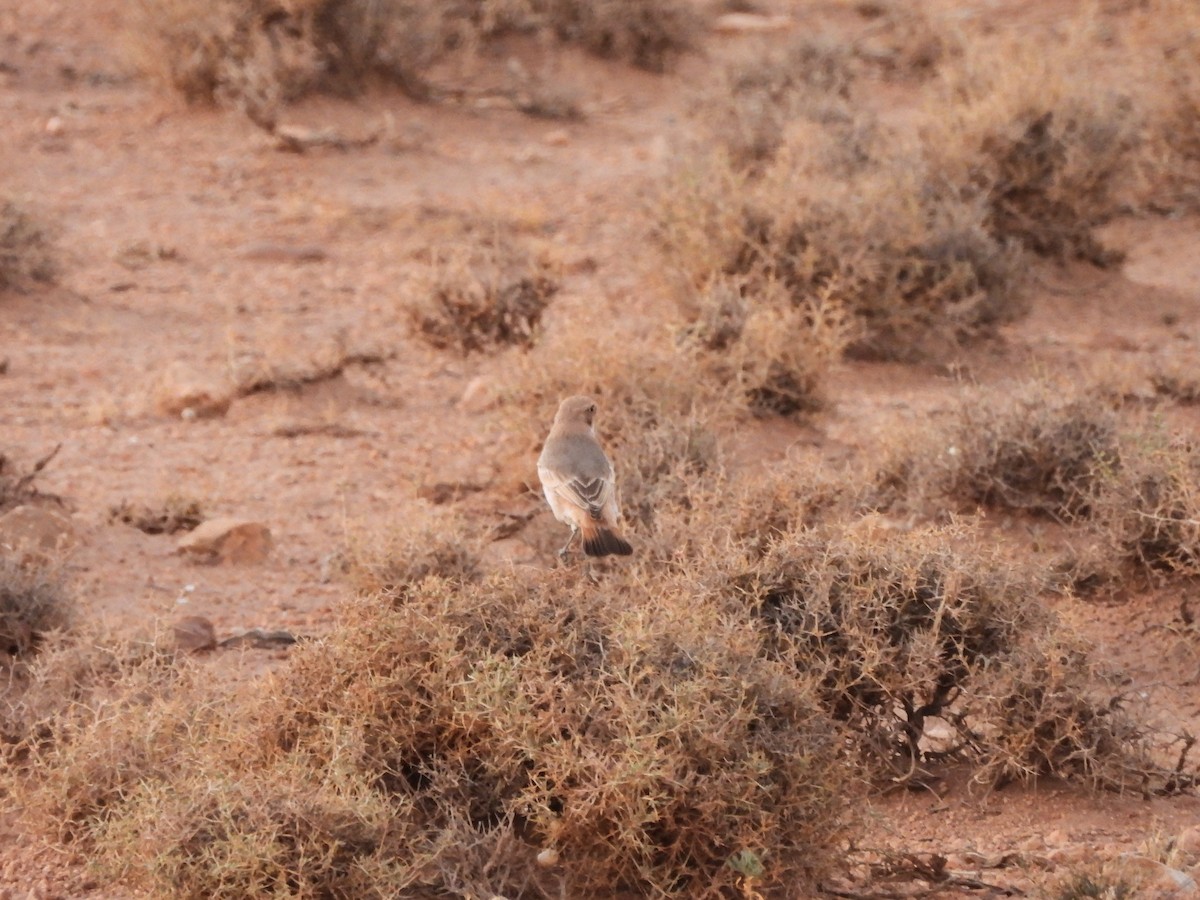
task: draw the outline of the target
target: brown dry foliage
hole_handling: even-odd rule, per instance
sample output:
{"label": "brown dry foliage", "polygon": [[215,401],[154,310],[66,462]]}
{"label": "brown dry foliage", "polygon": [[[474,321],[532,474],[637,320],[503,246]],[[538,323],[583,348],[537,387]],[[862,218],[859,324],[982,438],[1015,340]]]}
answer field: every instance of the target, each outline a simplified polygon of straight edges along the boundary
{"label": "brown dry foliage", "polygon": [[525,250],[498,241],[489,246],[460,251],[434,263],[431,274],[414,288],[420,295],[405,308],[413,333],[437,349],[454,348],[465,355],[510,346],[529,348],[535,343],[543,313],[559,287],[548,266]]}
{"label": "brown dry foliage", "polygon": [[[18,795],[30,823],[65,840],[82,841],[101,869],[140,887],[181,896],[422,896],[442,893],[609,896],[622,891],[665,896],[728,896],[743,879],[729,861],[762,860],[761,886],[810,884],[831,866],[847,820],[845,799],[856,791],[835,730],[816,705],[803,675],[761,656],[755,623],[729,620],[699,595],[665,592],[653,617],[640,614],[623,600],[640,582],[621,578],[600,589],[565,572],[526,582],[511,574],[471,585],[429,578],[403,600],[377,594],[352,603],[334,636],[300,651],[256,698],[220,699],[185,676],[166,691],[135,678],[139,693],[108,690],[88,711],[77,705],[53,720]],[[543,848],[557,851],[558,863],[544,868],[533,859]]]}
{"label": "brown dry foliage", "polygon": [[855,355],[873,358],[912,358],[939,354],[1020,314],[1024,308],[1019,292],[1018,256],[1013,246],[997,241],[985,228],[986,209],[960,200],[930,179],[920,158],[891,148],[895,138],[874,128],[853,128],[858,140],[848,145],[837,132],[824,132],[786,145],[759,176],[735,174],[719,157],[684,171],[664,196],[660,229],[670,258],[684,277],[686,292],[722,276],[735,278],[750,291],[784,291],[798,310],[819,302],[847,310],[858,330],[846,348]]}
{"label": "brown dry foliage", "polygon": [[1070,584],[1079,592],[1118,584],[1129,575],[1194,574],[1200,570],[1200,451],[1192,440],[1169,431],[1162,423],[1118,408],[1103,385],[1085,385],[1065,390],[1060,384],[1036,383],[969,392],[941,424],[897,442],[899,448],[877,471],[873,485],[856,498],[865,508],[892,511],[913,510],[938,516],[948,507],[970,511],[981,507],[1050,518],[1075,528],[1079,544],[1062,563]]}
{"label": "brown dry foliage", "polygon": [[67,586],[64,575],[60,568],[52,565],[31,565],[6,555],[0,555],[0,671],[4,671],[13,663],[25,660],[32,656],[51,633],[65,631],[71,626],[76,614],[75,599]]}
{"label": "brown dry foliage", "polygon": [[684,341],[696,350],[702,371],[717,382],[735,387],[747,408],[756,415],[792,415],[815,412],[824,406],[822,382],[830,366],[837,361],[850,339],[854,327],[843,307],[831,298],[816,298],[804,305],[793,304],[785,291],[776,285],[752,286],[740,278],[718,277],[683,304],[689,322],[682,334]]}
{"label": "brown dry foliage", "polygon": [[691,46],[699,26],[700,14],[685,0],[517,0],[513,2],[474,0],[451,4],[417,0],[304,0],[298,4],[272,0],[139,0],[131,31],[136,64],[194,102],[214,102],[240,107],[258,123],[273,129],[280,106],[311,92],[357,93],[371,79],[390,81],[417,99],[436,99],[440,90],[429,79],[430,68],[452,51],[466,49],[507,33],[547,31],[598,54],[621,59],[654,71],[663,71],[673,57]]}
{"label": "brown dry foliage", "polygon": [[1015,35],[999,40],[977,36],[957,65],[944,69],[942,80],[930,97],[930,122],[923,137],[930,162],[965,196],[979,199],[987,206],[986,229],[999,241],[1015,240],[1034,253],[1059,259],[1080,258],[1101,266],[1119,263],[1122,253],[1102,244],[1095,230],[1127,206],[1135,194],[1136,161],[1147,111],[1138,107],[1133,96],[1103,82],[1072,77],[1072,70],[1086,71],[1092,56],[1102,50],[1092,21],[1071,21],[1068,34],[1032,42]]}
{"label": "brown dry foliage", "polygon": [[58,270],[48,234],[43,227],[34,220],[29,213],[10,200],[0,198],[0,291],[21,286],[31,281],[46,282],[54,278]]}
{"label": "brown dry foliage", "polygon": [[202,505],[197,499],[169,493],[161,502],[152,504],[123,501],[109,509],[109,521],[127,524],[147,534],[172,534],[193,529],[206,518]]}
{"label": "brown dry foliage", "polygon": [[979,393],[962,403],[952,426],[938,436],[943,445],[931,462],[941,470],[935,477],[939,492],[971,505],[1021,511],[1065,521],[1089,517],[1105,476],[1120,466],[1117,415],[1100,397],[1085,395],[1077,397],[1055,393],[1050,386],[1038,384],[1008,399],[992,394]]}
{"label": "brown dry foliage", "polygon": [[[1066,651],[1061,626],[1036,598],[1047,588],[1037,573],[1024,572],[998,554],[988,555],[960,531],[937,529],[910,533],[823,535],[820,530],[786,534],[752,569],[734,580],[753,613],[767,625],[769,654],[819,679],[818,695],[834,719],[846,723],[869,770],[889,781],[921,783],[948,761],[968,762],[980,783],[993,786],[1013,778],[1084,777],[1111,789],[1138,786],[1140,776],[1157,771],[1143,752],[1145,737],[1135,718],[1108,705],[1120,691],[1093,671],[1081,648]],[[954,739],[930,736],[929,725],[939,719]],[[1158,784],[1166,785],[1167,773],[1158,772]]]}
{"label": "brown dry foliage", "polygon": [[[718,475],[673,467],[677,492],[640,523],[647,551],[585,579],[573,568],[485,575],[452,544],[477,539],[466,522],[438,521],[375,550],[360,545],[349,568],[358,591],[329,638],[297,648],[281,671],[244,694],[229,694],[187,664],[153,653],[96,669],[95,681],[79,685],[80,660],[99,653],[93,642],[37,660],[40,684],[67,683],[59,705],[38,699],[13,727],[22,767],[3,781],[31,827],[84,847],[103,871],[142,889],[182,896],[422,896],[440,893],[541,896],[726,896],[746,888],[801,891],[835,868],[866,777],[919,784],[949,764],[969,766],[983,785],[1047,775],[1078,778],[1103,787],[1168,790],[1168,777],[1144,758],[1145,733],[1042,602],[1043,576],[981,547],[968,531],[940,529],[884,534],[841,526],[855,492],[839,481],[797,483],[794,471],[731,491]],[[643,369],[609,389],[613,416],[632,455],[644,462],[658,442],[639,442],[653,412],[668,419],[683,393],[657,396]],[[543,849],[558,854],[549,867],[535,860]]]}

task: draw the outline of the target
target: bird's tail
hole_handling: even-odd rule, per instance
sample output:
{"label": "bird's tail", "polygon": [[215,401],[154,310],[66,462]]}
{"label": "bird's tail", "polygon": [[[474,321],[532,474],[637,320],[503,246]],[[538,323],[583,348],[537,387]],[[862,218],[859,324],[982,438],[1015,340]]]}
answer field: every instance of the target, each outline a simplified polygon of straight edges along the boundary
{"label": "bird's tail", "polygon": [[627,556],[633,554],[633,548],[616,530],[601,522],[588,522],[582,528],[583,544],[585,555],[599,557],[611,554]]}

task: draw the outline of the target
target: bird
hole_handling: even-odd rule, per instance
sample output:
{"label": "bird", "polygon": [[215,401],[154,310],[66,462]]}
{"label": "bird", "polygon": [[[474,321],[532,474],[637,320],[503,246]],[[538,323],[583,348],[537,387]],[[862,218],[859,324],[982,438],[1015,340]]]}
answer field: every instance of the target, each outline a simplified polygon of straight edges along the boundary
{"label": "bird", "polygon": [[567,542],[557,553],[564,560],[576,536],[582,534],[584,554],[594,557],[632,554],[633,548],[620,533],[617,524],[620,518],[618,494],[613,467],[596,437],[593,425],[597,409],[597,403],[589,396],[572,396],[562,400],[538,460],[538,472],[545,496],[557,520],[572,528]]}

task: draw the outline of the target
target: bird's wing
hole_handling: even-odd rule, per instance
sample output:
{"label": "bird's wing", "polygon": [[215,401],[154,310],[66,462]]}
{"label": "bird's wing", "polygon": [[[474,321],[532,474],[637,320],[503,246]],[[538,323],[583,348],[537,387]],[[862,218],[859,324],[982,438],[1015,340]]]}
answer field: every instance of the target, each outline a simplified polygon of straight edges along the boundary
{"label": "bird's wing", "polygon": [[614,490],[614,483],[610,478],[596,477],[591,479],[577,478],[553,478],[550,488],[556,495],[574,506],[588,513],[592,518],[600,519],[604,508]]}

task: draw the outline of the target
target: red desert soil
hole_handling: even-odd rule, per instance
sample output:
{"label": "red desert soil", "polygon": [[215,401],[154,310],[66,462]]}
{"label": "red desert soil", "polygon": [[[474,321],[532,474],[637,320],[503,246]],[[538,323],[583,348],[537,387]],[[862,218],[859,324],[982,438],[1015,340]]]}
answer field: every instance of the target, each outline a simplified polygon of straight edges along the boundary
{"label": "red desert soil", "polygon": [[[380,140],[358,149],[284,153],[240,114],[186,108],[126,72],[120,1],[10,0],[0,12],[0,189],[52,223],[66,259],[58,286],[5,295],[0,308],[2,450],[26,465],[63,444],[37,483],[67,500],[83,541],[69,563],[84,614],[130,632],[152,632],[187,614],[208,617],[221,637],[259,626],[309,634],[326,631],[346,588],[336,577],[336,553],[354,533],[383,533],[426,505],[421,488],[443,481],[484,483],[483,506],[513,504],[512,484],[532,479],[535,454],[500,414],[460,401],[474,377],[504,378],[489,361],[434,352],[407,336],[401,304],[420,252],[456,237],[462,221],[514,220],[546,240],[568,273],[548,315],[548,329],[582,310],[607,310],[618,318],[666,296],[641,214],[686,119],[687,88],[712,60],[690,57],[670,76],[654,76],[569,53],[560,60],[563,77],[581,86],[590,115],[583,123],[546,124],[505,109],[418,105],[391,91],[349,101],[317,99],[285,111],[284,122]],[[1125,266],[1115,274],[1074,267],[1039,271],[1031,314],[1006,329],[999,341],[968,353],[956,374],[919,366],[843,364],[831,378],[832,408],[807,426],[773,423],[751,432],[731,456],[738,467],[760,466],[791,452],[818,462],[870,454],[886,431],[954,403],[961,389],[955,374],[984,384],[1021,372],[1055,374],[1134,370],[1157,360],[1195,356],[1200,328],[1200,221],[1138,220],[1113,225],[1112,236],[1130,250]],[[927,853],[978,854],[993,862],[1007,852],[1078,861],[1146,852],[1200,820],[1200,801],[1091,794],[1080,788],[1043,784],[977,796],[965,788],[884,797],[873,812],[875,845]],[[1131,678],[1129,689],[1172,728],[1200,731],[1200,658],[1195,628],[1182,626],[1177,612],[1187,585],[1164,593],[1064,606],[1062,612]],[[198,566],[173,554],[174,540],[109,521],[109,509],[122,501],[157,503],[171,493],[198,499],[208,512],[267,522],[277,543],[271,559],[256,566]],[[235,399],[226,416],[188,420],[161,414],[155,400],[182,380],[229,386],[241,372],[313,368],[339,350],[387,357],[298,390],[263,391]],[[0,896],[113,896],[103,886],[20,835],[0,833]],[[1026,15],[1035,28],[1073,4],[981,3],[987,15]],[[266,651],[214,654],[214,667],[262,666]],[[497,444],[524,469],[499,473],[491,461]],[[1010,869],[980,875],[993,883],[1021,883]],[[1172,412],[1186,428],[1200,425],[1195,407]],[[534,526],[553,530],[546,510]]]}

